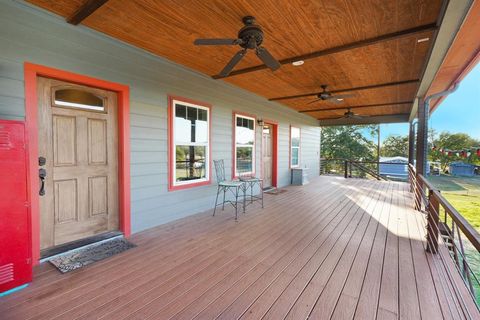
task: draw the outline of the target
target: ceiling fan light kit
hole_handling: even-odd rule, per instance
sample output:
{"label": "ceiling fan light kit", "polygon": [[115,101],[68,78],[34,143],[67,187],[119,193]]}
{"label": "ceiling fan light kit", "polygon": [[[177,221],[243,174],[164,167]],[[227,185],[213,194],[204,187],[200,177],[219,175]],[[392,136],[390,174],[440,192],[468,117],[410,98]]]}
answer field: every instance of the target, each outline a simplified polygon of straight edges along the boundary
{"label": "ceiling fan light kit", "polygon": [[264,33],[260,26],[256,24],[254,16],[246,16],[242,19],[244,26],[239,30],[237,39],[196,39],[194,42],[195,45],[239,45],[242,49],[236,53],[222,70],[219,75],[222,77],[228,76],[233,69],[247,53],[250,50],[255,50],[256,54],[263,63],[273,71],[277,70],[281,65],[270,53],[262,44],[264,39]]}

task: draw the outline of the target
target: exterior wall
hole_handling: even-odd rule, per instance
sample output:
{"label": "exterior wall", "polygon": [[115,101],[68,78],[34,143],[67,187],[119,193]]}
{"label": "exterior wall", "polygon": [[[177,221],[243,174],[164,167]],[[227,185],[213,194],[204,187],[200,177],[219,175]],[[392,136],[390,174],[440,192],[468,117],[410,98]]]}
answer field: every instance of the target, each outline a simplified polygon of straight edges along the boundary
{"label": "exterior wall", "polygon": [[[0,119],[24,120],[24,102],[23,63],[26,61],[128,85],[131,91],[131,161],[132,233],[211,208],[214,202],[215,180],[212,185],[177,191],[168,192],[167,153],[167,110],[169,94],[206,102],[212,105],[212,159],[225,159],[226,174],[231,175],[232,155],[232,111],[254,114],[257,118],[278,121],[278,187],[290,184],[289,155],[289,126],[301,127],[301,166],[310,168],[309,175],[317,175],[319,171],[320,129],[316,120],[221,81],[216,80],[140,50],[83,27],[67,25],[62,19],[44,12],[27,4],[6,0],[0,0]],[[261,128],[256,129],[256,172],[260,173],[261,137]]]}

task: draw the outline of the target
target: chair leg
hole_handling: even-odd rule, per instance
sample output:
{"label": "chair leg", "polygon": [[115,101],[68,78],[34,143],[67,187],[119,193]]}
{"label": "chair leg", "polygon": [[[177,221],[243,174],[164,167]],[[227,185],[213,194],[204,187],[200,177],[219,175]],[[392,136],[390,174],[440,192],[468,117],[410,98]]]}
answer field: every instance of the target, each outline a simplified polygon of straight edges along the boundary
{"label": "chair leg", "polygon": [[247,184],[245,183],[242,188],[243,194],[243,213],[245,213],[246,207],[246,198]]}
{"label": "chair leg", "polygon": [[227,188],[224,187],[223,190],[223,198],[222,207],[222,211],[224,211],[224,207],[225,201],[226,192]]}
{"label": "chair leg", "polygon": [[254,200],[253,196],[254,190],[253,191],[255,184],[256,183],[252,182],[250,184],[251,197],[250,198],[250,203],[253,203],[253,198]]}
{"label": "chair leg", "polygon": [[235,190],[236,190],[235,197],[235,221],[238,221],[238,201],[239,187],[236,187]]}
{"label": "chair leg", "polygon": [[220,192],[220,185],[219,187],[218,185],[217,190],[215,205],[213,215],[214,217],[215,215],[216,209],[218,201],[218,197]]}
{"label": "chair leg", "polygon": [[261,199],[262,205],[262,210],[264,207],[264,194],[263,185],[263,181],[261,181],[260,184]]}

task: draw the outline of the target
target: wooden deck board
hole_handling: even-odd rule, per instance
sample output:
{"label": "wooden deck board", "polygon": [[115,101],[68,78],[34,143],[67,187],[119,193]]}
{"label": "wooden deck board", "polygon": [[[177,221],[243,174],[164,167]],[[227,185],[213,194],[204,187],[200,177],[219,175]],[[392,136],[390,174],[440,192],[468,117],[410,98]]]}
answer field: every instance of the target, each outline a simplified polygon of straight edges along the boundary
{"label": "wooden deck board", "polygon": [[459,276],[451,273],[456,270],[446,253],[435,256],[425,252],[425,222],[422,214],[413,210],[407,184],[331,177],[318,177],[305,187],[289,187],[287,192],[277,195],[266,195],[266,209],[252,206],[235,223],[231,207],[212,218],[211,212],[202,213],[136,234],[131,239],[138,247],[79,270],[63,275],[47,264],[35,268],[35,279],[29,288],[0,299],[0,314],[2,319],[279,319],[387,319],[391,318],[414,319],[479,319],[479,315]]}

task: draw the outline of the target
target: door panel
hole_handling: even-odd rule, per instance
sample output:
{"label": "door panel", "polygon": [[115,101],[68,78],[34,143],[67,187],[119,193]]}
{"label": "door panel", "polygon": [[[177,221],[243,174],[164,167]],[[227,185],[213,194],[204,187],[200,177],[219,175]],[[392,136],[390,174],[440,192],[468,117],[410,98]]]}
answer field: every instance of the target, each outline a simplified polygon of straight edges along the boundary
{"label": "door panel", "polygon": [[[39,155],[45,157],[47,174],[45,189],[45,195],[40,198],[41,232],[41,250],[101,233],[118,229],[118,190],[117,119],[116,94],[111,92],[38,77],[39,115]],[[95,105],[89,108],[90,101],[95,101]],[[82,101],[82,97],[90,97],[90,99]],[[55,93],[61,90],[62,95]],[[85,91],[89,94],[78,94]],[[63,100],[55,100],[60,96]],[[72,99],[69,103],[69,93]]]}
{"label": "door panel", "polygon": [[262,152],[263,177],[264,181],[264,187],[268,187],[272,186],[272,167],[273,163],[272,150],[273,150],[272,143],[272,131],[273,129],[271,125],[264,125],[262,132],[263,132],[262,136],[263,142],[262,140],[263,145]]}

